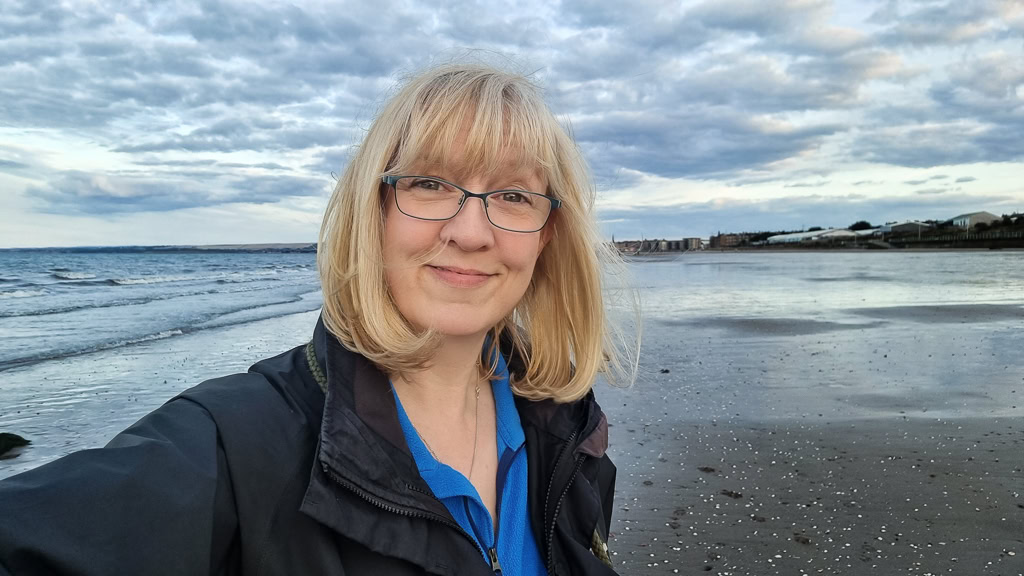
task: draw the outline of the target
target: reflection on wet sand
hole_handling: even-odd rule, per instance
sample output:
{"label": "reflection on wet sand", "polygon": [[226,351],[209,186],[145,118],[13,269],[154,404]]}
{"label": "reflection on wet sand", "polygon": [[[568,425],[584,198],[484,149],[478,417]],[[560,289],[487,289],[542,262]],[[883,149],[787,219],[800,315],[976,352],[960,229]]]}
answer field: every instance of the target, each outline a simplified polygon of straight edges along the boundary
{"label": "reflection on wet sand", "polygon": [[[957,273],[943,272],[950,258],[918,254],[848,257],[839,262],[810,253],[773,259],[774,272],[675,264],[634,265],[635,274],[648,286],[641,379],[632,390],[599,387],[598,396],[610,417],[612,455],[620,469],[610,549],[622,574],[812,575],[923,574],[1015,575],[1024,573],[1024,354],[1024,264],[1001,256],[997,267],[987,255],[958,255]],[[998,270],[994,281],[979,287],[969,269]]]}

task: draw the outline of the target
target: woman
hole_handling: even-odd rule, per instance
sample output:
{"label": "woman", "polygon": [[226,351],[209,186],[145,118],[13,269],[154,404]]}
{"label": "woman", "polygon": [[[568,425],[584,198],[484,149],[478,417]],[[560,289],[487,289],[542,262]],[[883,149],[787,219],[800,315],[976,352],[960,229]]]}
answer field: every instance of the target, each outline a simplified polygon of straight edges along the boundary
{"label": "woman", "polygon": [[252,366],[249,372],[205,382],[174,399],[121,434],[103,449],[80,452],[0,483],[0,574],[613,574],[606,550],[616,471],[606,455],[607,423],[590,390],[597,371],[617,367],[603,308],[599,255],[605,250],[591,215],[592,192],[580,153],[526,79],[484,67],[460,65],[434,69],[410,81],[381,111],[332,195],[321,233],[318,258],[324,297],[323,315],[309,344]]}

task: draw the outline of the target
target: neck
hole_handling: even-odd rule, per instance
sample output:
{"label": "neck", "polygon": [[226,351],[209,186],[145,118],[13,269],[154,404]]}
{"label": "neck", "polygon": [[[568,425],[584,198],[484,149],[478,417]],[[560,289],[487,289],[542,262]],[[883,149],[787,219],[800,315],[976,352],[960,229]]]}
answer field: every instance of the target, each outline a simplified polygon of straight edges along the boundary
{"label": "neck", "polygon": [[464,337],[446,337],[427,368],[416,372],[392,376],[392,382],[402,399],[403,403],[411,402],[449,416],[473,416],[475,408],[476,388],[481,384],[479,363],[486,334]]}

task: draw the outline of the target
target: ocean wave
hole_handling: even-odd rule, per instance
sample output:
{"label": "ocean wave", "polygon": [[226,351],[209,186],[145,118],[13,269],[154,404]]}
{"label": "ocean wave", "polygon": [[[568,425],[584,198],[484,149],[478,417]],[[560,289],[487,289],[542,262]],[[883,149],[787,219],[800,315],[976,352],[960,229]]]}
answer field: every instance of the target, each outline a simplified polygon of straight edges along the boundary
{"label": "ocean wave", "polygon": [[97,277],[93,274],[69,271],[57,271],[52,274],[55,278],[63,280],[82,280],[95,278]]}
{"label": "ocean wave", "polygon": [[106,346],[109,348],[114,348],[156,340],[166,339],[175,336],[183,335],[185,333],[180,329],[171,329],[148,335],[137,338],[117,341]]}
{"label": "ocean wave", "polygon": [[[316,290],[278,301],[266,302],[260,304],[219,311],[208,321],[194,321],[180,328],[173,328],[141,336],[95,343],[91,345],[43,353],[26,357],[6,359],[0,358],[0,372],[41,362],[104,351],[189,334],[208,329],[237,325],[282,316],[316,310],[322,305],[319,301],[309,301],[311,296],[320,294],[320,290]],[[251,314],[243,314],[249,311],[255,311],[261,308],[265,309],[263,313]]]}
{"label": "ocean wave", "polygon": [[185,334],[183,329],[170,329],[134,338],[103,342],[80,348],[74,348],[52,353],[47,353],[31,356],[11,359],[6,361],[0,361],[0,372],[10,369],[33,364],[45,361],[54,360],[129,346],[157,340],[161,340]]}
{"label": "ocean wave", "polygon": [[151,276],[147,277],[125,278],[115,278],[108,281],[111,285],[131,285],[148,284],[176,282],[191,280],[195,280],[195,277],[185,276]]}
{"label": "ocean wave", "polygon": [[[41,316],[64,314],[93,309],[114,308],[143,305],[155,302],[215,294],[235,294],[264,291],[273,289],[277,286],[240,286],[232,284],[221,289],[212,289],[192,291],[180,293],[170,293],[137,298],[128,298],[106,301],[59,306],[29,310],[0,310],[0,318],[7,318]],[[67,284],[96,284],[96,282],[73,282]]]}
{"label": "ocean wave", "polygon": [[18,282],[20,279],[16,277],[0,277],[0,282],[9,283]]}
{"label": "ocean wave", "polygon": [[35,290],[24,290],[0,291],[0,299],[28,298],[32,297],[41,296],[47,294],[47,291],[42,289]]}
{"label": "ocean wave", "polygon": [[284,279],[265,276],[256,276],[258,277],[243,278],[245,277],[235,278],[223,278],[216,280],[216,284],[236,284],[258,282],[281,281]]}

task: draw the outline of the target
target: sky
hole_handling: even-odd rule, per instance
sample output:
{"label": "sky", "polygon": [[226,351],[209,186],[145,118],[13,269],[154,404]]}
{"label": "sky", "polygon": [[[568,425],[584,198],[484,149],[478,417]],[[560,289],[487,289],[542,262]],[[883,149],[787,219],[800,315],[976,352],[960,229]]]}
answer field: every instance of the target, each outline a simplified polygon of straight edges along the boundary
{"label": "sky", "polygon": [[721,0],[676,2],[601,0],[298,2],[134,0],[130,2],[0,0],[0,247],[313,242],[334,183],[381,105],[404,78],[427,66],[454,60],[482,60],[527,73],[542,86],[551,109],[571,131],[590,164],[598,190],[596,215],[606,235],[617,239],[703,237],[722,232],[844,227],[862,219],[877,224],[914,219],[948,219],[965,212],[1024,213],[1024,0]]}

